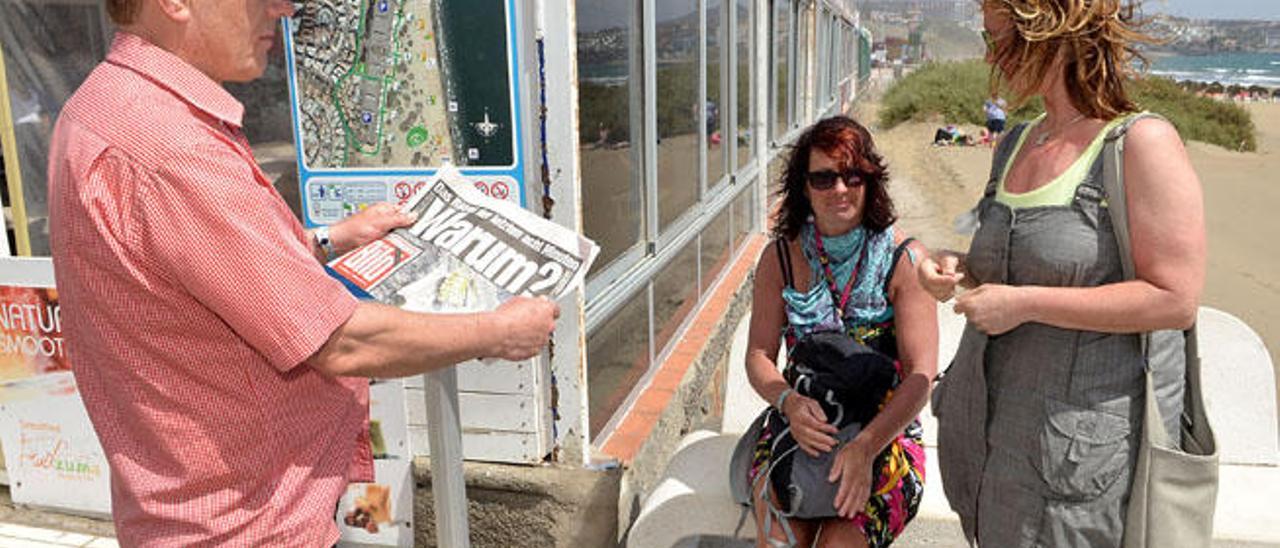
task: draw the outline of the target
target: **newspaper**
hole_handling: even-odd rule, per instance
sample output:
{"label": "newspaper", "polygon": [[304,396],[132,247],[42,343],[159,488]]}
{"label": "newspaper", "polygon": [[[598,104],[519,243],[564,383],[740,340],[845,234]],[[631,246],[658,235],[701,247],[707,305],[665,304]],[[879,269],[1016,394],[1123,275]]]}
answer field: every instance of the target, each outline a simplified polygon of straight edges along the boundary
{"label": "newspaper", "polygon": [[479,191],[452,166],[446,166],[403,206],[404,211],[418,219],[414,225],[399,229],[334,259],[327,266],[350,286],[383,303],[418,312],[464,312],[490,310],[514,295],[549,297],[555,301],[580,285],[599,249],[595,243],[578,234],[508,202],[488,197]]}

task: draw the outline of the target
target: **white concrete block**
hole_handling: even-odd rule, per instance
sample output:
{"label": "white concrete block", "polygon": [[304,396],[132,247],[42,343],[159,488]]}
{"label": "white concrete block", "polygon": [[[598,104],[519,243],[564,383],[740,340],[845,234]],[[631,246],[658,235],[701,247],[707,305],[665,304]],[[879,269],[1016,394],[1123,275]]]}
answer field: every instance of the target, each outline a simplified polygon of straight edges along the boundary
{"label": "white concrete block", "polygon": [[[728,463],[738,436],[734,434],[714,434],[703,430],[687,435],[669,461],[662,480],[647,497],[639,514],[628,533],[626,545],[630,548],[670,548],[683,539],[700,535],[732,536],[744,509],[733,501],[729,488]],[[749,517],[743,528],[749,539],[754,530],[753,523]]]}
{"label": "white concrete block", "polygon": [[757,394],[747,378],[745,362],[751,314],[744,316],[735,330],[727,364],[724,411],[721,432],[739,434],[745,431],[759,414],[768,404]]}
{"label": "white concrete block", "polygon": [[943,371],[947,368],[957,351],[966,322],[965,316],[953,312],[954,300],[937,304],[937,316],[939,327],[939,336],[938,371]]}
{"label": "white concrete block", "polygon": [[1199,343],[1202,365],[1202,377],[1207,409],[1218,440],[1221,464],[1280,465],[1280,429],[1277,424],[1277,406],[1275,396],[1275,375],[1272,360],[1261,338],[1244,322],[1225,312],[1207,307],[1201,307],[1198,320]]}
{"label": "white concrete block", "polygon": [[1214,539],[1240,541],[1280,546],[1280,507],[1277,503],[1277,496],[1280,492],[1280,468],[1269,466],[1224,465],[1219,468],[1219,487],[1214,518]]}

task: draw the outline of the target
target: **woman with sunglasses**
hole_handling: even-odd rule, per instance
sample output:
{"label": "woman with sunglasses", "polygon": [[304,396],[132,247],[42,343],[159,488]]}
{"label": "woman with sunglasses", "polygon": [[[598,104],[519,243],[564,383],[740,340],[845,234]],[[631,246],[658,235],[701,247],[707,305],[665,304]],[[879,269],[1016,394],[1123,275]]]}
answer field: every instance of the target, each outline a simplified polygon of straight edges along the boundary
{"label": "woman with sunglasses", "polygon": [[[828,480],[839,483],[832,519],[788,521],[799,546],[835,546],[888,546],[916,513],[923,491],[924,454],[917,416],[926,400],[937,365],[937,329],[935,304],[916,280],[911,239],[895,229],[896,213],[886,189],[887,172],[867,130],[847,117],[826,118],[805,131],[794,145],[778,193],[781,199],[774,215],[774,244],[762,256],[755,271],[752,312],[746,366],[753,388],[784,417],[800,450],[812,456],[836,452]],[[896,359],[895,387],[882,400],[878,413],[851,441],[841,444],[833,436],[836,432],[819,403],[792,390],[775,364],[783,336],[791,349],[799,336],[828,329],[847,332],[860,342]],[[755,480],[769,464],[772,433],[767,428],[758,441],[749,479]],[[766,481],[754,482],[758,546],[765,546],[765,502],[759,497]],[[777,526],[769,532],[775,540],[787,540]]]}
{"label": "woman with sunglasses", "polygon": [[[1157,400],[1172,439],[1178,440],[1184,381],[1183,333],[1195,321],[1206,259],[1201,187],[1175,128],[1160,118],[1135,116],[1136,107],[1126,92],[1137,42],[1149,40],[1133,26],[1133,5],[1119,0],[983,0],[984,22],[994,86],[1002,79],[1020,102],[1042,96],[1046,114],[1009,131],[996,150],[987,190],[977,209],[980,223],[967,255],[945,251],[922,261],[917,272],[926,289],[939,300],[951,299],[958,284],[969,288],[955,299],[954,309],[968,321],[957,354],[935,391],[933,409],[939,420],[939,462],[947,496],[969,539],[985,546],[1107,547],[1121,544],[1145,401],[1144,363],[1153,370]],[[1102,150],[1106,137],[1124,130],[1123,175],[1135,278],[1126,281],[1104,190]],[[1136,334],[1154,332],[1145,356]]]}

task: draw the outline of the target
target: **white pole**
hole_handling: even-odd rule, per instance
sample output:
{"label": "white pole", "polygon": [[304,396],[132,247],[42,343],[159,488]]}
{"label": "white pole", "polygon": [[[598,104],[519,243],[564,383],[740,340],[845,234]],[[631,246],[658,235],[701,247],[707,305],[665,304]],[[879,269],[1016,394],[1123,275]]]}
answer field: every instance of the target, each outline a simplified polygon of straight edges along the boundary
{"label": "white pole", "polygon": [[463,466],[462,444],[457,382],[457,372],[454,366],[423,375],[427,416],[429,447],[432,471],[432,487],[437,533],[437,544],[442,548],[469,548],[469,530]]}

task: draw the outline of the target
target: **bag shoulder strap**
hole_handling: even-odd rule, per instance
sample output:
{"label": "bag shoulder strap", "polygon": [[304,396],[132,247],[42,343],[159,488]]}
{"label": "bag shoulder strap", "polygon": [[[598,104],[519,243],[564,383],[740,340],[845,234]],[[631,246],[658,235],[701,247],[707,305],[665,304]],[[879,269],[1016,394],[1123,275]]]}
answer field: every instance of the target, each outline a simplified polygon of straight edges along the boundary
{"label": "bag shoulder strap", "polygon": [[[1124,280],[1136,279],[1136,271],[1132,256],[1131,238],[1128,221],[1127,198],[1125,191],[1123,163],[1124,157],[1124,138],[1128,131],[1137,121],[1147,118],[1164,119],[1158,115],[1146,112],[1133,115],[1111,130],[1105,137],[1103,155],[1103,184],[1108,204],[1107,210],[1112,221],[1113,231],[1117,241]],[[1144,333],[1139,337],[1143,356],[1147,355],[1151,333]]]}
{"label": "bag shoulder strap", "polygon": [[1004,170],[1010,158],[1021,135],[1028,128],[1029,122],[1022,122],[1015,126],[1002,137],[994,153],[988,181],[982,197],[989,198],[996,194],[1000,180],[1003,176]]}
{"label": "bag shoulder strap", "polygon": [[909,251],[909,245],[917,240],[913,237],[908,237],[901,242],[895,249],[893,253],[890,266],[886,275],[883,289],[886,295],[888,295],[890,286],[898,264],[903,254]]}
{"label": "bag shoulder strap", "polygon": [[774,241],[780,267],[784,282],[784,287],[790,287],[794,289],[794,282],[789,247],[785,238],[777,238]]}

